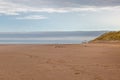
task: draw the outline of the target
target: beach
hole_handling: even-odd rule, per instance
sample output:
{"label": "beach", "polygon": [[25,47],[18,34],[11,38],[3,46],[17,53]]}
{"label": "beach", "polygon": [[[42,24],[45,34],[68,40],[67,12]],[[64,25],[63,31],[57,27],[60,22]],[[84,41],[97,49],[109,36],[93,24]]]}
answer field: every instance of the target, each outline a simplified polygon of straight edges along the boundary
{"label": "beach", "polygon": [[84,44],[53,44],[49,45],[25,44],[17,44],[11,45],[13,44],[7,45],[9,44],[3,45],[1,43],[0,48],[0,80],[120,80],[120,43],[95,43],[88,43]]}

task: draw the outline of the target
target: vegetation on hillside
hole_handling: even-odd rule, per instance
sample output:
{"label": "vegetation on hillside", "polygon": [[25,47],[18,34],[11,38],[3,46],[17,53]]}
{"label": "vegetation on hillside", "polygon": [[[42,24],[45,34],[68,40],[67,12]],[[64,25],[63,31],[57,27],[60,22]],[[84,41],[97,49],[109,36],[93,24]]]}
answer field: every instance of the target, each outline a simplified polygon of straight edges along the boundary
{"label": "vegetation on hillside", "polygon": [[120,41],[120,31],[111,31],[113,32],[109,32],[105,33],[99,37],[92,41]]}

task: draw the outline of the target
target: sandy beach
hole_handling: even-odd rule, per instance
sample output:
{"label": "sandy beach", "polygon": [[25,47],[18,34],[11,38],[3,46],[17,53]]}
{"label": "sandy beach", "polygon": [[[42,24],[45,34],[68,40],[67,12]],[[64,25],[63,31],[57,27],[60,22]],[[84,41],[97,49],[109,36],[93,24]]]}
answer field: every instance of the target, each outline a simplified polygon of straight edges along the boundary
{"label": "sandy beach", "polygon": [[77,44],[69,45],[24,45],[0,45],[0,80],[120,80],[120,44],[115,44],[95,43],[92,43],[88,44],[81,44],[75,45]]}

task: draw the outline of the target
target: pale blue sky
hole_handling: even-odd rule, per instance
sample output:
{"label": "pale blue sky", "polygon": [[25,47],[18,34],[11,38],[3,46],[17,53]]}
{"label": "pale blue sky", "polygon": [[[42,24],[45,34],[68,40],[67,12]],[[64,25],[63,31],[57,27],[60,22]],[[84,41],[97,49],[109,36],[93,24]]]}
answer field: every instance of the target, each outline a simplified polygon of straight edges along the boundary
{"label": "pale blue sky", "polygon": [[26,32],[45,31],[86,31],[113,30],[120,30],[120,1],[118,0],[0,0],[0,32]]}

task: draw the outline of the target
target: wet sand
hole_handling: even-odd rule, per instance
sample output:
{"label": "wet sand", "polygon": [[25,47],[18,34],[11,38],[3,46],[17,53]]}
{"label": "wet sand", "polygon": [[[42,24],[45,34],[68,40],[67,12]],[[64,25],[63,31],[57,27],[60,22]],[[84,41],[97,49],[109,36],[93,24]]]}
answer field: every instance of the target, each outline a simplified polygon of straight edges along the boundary
{"label": "wet sand", "polygon": [[93,43],[89,43],[91,44],[71,45],[26,45],[0,45],[0,80],[120,80],[120,44],[111,44]]}

